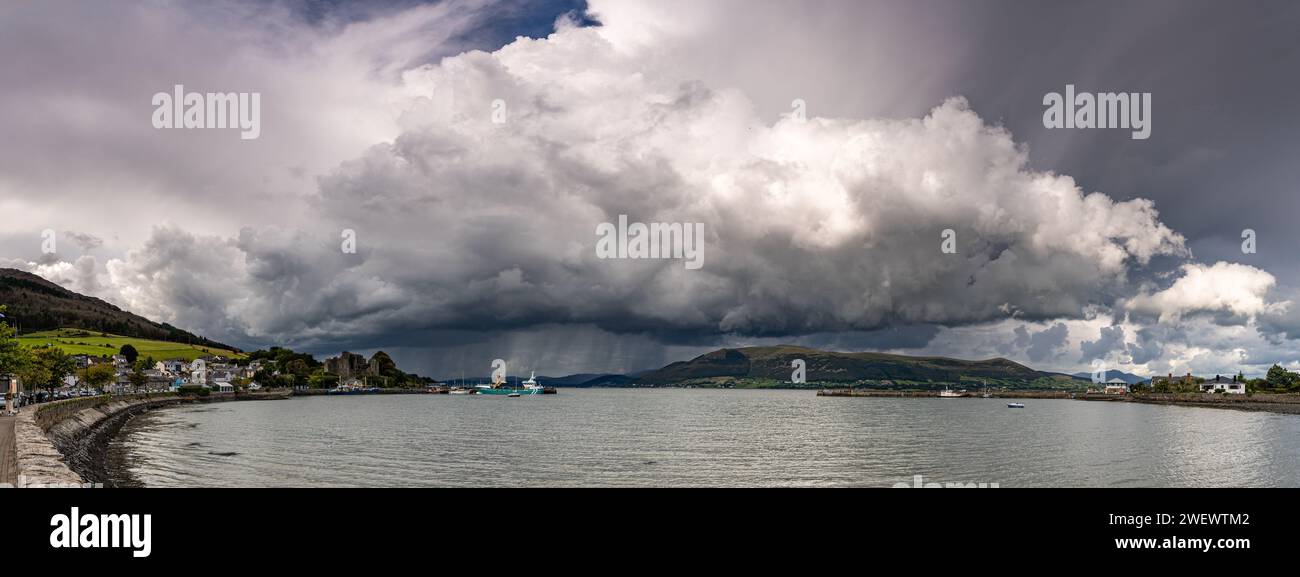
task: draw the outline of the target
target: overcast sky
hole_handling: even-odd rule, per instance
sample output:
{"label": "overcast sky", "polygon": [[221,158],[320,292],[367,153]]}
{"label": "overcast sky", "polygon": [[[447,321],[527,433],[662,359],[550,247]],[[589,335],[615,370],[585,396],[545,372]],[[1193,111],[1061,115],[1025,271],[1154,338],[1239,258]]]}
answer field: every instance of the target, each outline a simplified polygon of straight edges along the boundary
{"label": "overcast sky", "polygon": [[[452,0],[441,2],[57,2],[0,4],[0,265],[26,269],[134,312],[246,348],[281,344],[318,353],[389,351],[403,368],[441,377],[489,372],[492,358],[506,358],[513,372],[548,374],[642,370],[724,346],[777,343],[976,358],[1005,357],[1045,370],[1087,371],[1095,358],[1134,374],[1262,372],[1275,361],[1300,369],[1300,241],[1296,128],[1300,113],[1300,6],[1290,2],[765,1],[745,0],[614,2]],[[178,84],[197,92],[258,92],[261,100],[261,137],[243,141],[236,130],[155,129],[151,97]],[[677,260],[597,259],[597,226],[622,214],[637,222],[704,223],[703,267],[693,271]],[[1081,92],[1151,93],[1150,138],[1134,140],[1125,129],[1047,129],[1043,96],[1069,84]],[[57,231],[57,253],[41,254],[45,229]],[[339,250],[343,230],[356,231],[357,253]],[[1242,253],[1242,230],[1255,230],[1257,253]],[[955,231],[955,255],[940,251],[943,230]]]}

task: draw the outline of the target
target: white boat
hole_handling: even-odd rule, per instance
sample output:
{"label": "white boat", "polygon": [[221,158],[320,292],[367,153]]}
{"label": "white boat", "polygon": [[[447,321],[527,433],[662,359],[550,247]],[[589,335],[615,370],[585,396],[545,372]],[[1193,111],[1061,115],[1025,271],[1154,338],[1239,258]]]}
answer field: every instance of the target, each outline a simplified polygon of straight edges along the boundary
{"label": "white boat", "polygon": [[962,394],[956,391],[952,391],[950,388],[946,388],[938,394],[940,398],[959,398],[963,396]]}
{"label": "white boat", "polygon": [[522,385],[524,390],[531,390],[540,391],[544,388],[535,380],[535,371],[530,371],[530,378],[522,383]]}
{"label": "white boat", "polygon": [[1020,403],[1007,403],[1008,408],[1024,408],[1024,404]]}

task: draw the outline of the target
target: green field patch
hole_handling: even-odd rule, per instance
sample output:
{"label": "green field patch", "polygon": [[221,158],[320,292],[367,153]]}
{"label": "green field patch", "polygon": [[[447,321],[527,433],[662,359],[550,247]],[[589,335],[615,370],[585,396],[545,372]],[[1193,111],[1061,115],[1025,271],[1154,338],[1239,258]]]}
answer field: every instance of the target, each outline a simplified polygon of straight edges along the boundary
{"label": "green field patch", "polygon": [[53,345],[72,355],[87,355],[100,356],[117,354],[123,345],[130,344],[136,348],[140,358],[151,357],[156,360],[183,359],[189,361],[206,355],[218,355],[231,358],[245,358],[244,354],[214,347],[191,346],[186,344],[129,337],[68,328],[21,335],[18,340],[24,347],[31,348]]}

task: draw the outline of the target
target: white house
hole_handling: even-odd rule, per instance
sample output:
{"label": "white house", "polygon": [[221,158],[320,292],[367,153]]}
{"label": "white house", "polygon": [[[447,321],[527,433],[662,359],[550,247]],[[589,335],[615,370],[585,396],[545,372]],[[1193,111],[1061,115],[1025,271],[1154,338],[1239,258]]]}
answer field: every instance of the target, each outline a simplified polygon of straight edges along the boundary
{"label": "white house", "polygon": [[1116,377],[1106,381],[1105,394],[1126,394],[1130,391],[1128,383]]}
{"label": "white house", "polygon": [[1245,384],[1228,380],[1221,377],[1217,377],[1213,380],[1208,380],[1200,385],[1201,391],[1206,393],[1246,394]]}
{"label": "white house", "polygon": [[206,385],[208,382],[208,374],[206,361],[202,359],[195,359],[190,366],[190,383],[198,385]]}

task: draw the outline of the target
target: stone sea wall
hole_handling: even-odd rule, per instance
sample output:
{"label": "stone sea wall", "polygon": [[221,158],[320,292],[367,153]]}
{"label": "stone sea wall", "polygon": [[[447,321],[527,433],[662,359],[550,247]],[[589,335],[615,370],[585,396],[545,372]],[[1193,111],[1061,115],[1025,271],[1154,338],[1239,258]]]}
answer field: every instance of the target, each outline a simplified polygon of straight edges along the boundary
{"label": "stone sea wall", "polygon": [[77,486],[89,483],[103,483],[107,481],[102,470],[103,456],[110,438],[131,415],[156,407],[185,401],[177,396],[155,394],[148,396],[103,396],[64,400],[24,408],[15,422],[16,460],[20,484],[27,486]]}

